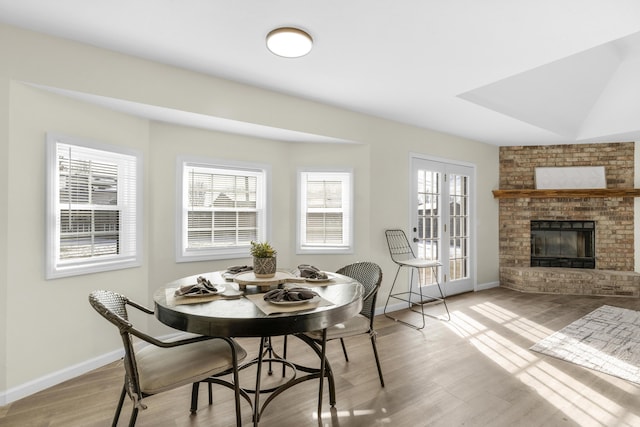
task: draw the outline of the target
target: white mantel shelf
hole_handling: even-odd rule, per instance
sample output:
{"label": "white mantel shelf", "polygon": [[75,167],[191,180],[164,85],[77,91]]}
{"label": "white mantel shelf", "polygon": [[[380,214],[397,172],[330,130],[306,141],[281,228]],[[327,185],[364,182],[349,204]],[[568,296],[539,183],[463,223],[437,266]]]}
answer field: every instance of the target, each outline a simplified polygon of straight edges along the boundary
{"label": "white mantel shelf", "polygon": [[494,198],[498,199],[505,198],[604,198],[627,197],[640,197],[640,189],[634,188],[625,189],[621,188],[615,188],[611,189],[523,189],[497,190],[492,191]]}

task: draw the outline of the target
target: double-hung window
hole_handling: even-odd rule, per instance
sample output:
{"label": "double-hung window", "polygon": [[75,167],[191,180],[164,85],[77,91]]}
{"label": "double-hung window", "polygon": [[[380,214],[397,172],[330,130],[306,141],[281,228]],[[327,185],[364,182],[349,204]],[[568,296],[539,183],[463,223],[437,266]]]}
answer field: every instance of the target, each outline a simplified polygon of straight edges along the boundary
{"label": "double-hung window", "polygon": [[298,253],[353,253],[353,192],[352,187],[353,175],[352,171],[299,171],[298,188],[299,207],[298,212]]}
{"label": "double-hung window", "polygon": [[46,275],[47,279],[139,266],[141,262],[141,229],[140,225],[141,211],[141,155],[135,151],[61,135],[47,134],[47,230]]}
{"label": "double-hung window", "polygon": [[248,257],[251,241],[262,241],[267,239],[267,208],[268,168],[263,165],[230,163],[217,161],[208,162],[199,160],[178,159],[179,188],[178,195],[179,214],[177,260],[181,262],[204,260]]}

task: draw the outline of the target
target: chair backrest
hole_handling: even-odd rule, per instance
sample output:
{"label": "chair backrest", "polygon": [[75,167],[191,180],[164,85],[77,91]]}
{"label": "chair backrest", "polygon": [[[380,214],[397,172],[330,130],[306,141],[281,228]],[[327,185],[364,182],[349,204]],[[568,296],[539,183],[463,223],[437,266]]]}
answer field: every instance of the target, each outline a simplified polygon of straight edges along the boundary
{"label": "chair backrest", "polygon": [[128,314],[126,309],[126,305],[128,302],[128,298],[123,295],[111,291],[101,290],[92,292],[89,296],[89,301],[91,306],[101,315],[120,329],[129,325],[128,318]]}
{"label": "chair backrest", "polygon": [[365,289],[365,294],[363,298],[363,307],[360,313],[373,321],[374,310],[377,297],[377,293],[380,287],[382,279],[382,270],[378,265],[372,262],[357,262],[343,267],[336,271],[336,273],[350,277],[361,283]]}
{"label": "chair backrest", "polygon": [[412,248],[408,240],[404,231],[400,229],[390,229],[385,231],[385,235],[387,240],[389,251],[393,262],[404,261],[408,259],[416,258]]}
{"label": "chair backrest", "polygon": [[138,308],[139,305],[131,301],[125,296],[111,291],[103,290],[93,291],[89,296],[89,301],[91,306],[101,315],[119,329],[125,351],[124,360],[126,375],[125,383],[129,396],[136,402],[143,398],[140,388],[137,366],[131,333],[135,331],[135,329],[128,319],[127,306],[128,304]]}

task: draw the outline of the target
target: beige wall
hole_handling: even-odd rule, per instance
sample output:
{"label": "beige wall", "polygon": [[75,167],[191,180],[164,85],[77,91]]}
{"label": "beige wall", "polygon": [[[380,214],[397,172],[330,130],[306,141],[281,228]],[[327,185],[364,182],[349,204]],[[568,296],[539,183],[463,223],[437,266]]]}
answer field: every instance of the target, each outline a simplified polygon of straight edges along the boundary
{"label": "beige wall", "polygon": [[[387,227],[405,227],[408,216],[408,168],[410,152],[476,164],[477,176],[477,196],[478,286],[498,281],[497,203],[490,193],[498,184],[498,151],[496,147],[359,114],[117,54],[95,48],[0,25],[0,167],[0,246],[0,312],[0,349],[0,403],[18,398],[41,387],[103,363],[105,355],[121,347],[115,330],[90,309],[86,298],[92,289],[105,288],[120,291],[144,303],[150,303],[154,290],[170,279],[227,266],[230,261],[175,263],[175,168],[177,155],[195,155],[218,159],[255,161],[271,165],[273,191],[273,243],[277,246],[282,266],[311,261],[329,271],[352,261],[368,259],[380,264],[385,274],[380,301],[384,300],[395,271],[387,252],[383,232]],[[48,130],[139,149],[144,155],[144,263],[142,267],[55,280],[44,280],[44,136]],[[301,166],[351,167],[355,170],[356,252],[350,256],[326,256],[312,259],[294,255],[296,171]],[[82,92],[356,141],[347,145],[281,142],[148,121],[38,89],[23,82]]]}
{"label": "beige wall", "polygon": [[[6,82],[6,79],[2,79],[2,84],[0,84],[0,394],[7,389],[7,379],[6,377],[8,369],[7,360],[7,327],[8,323],[7,310],[7,294],[8,272],[7,268],[8,240],[8,181],[9,147],[8,141],[9,125],[9,86]],[[3,60],[0,55],[0,70],[2,70]]]}
{"label": "beige wall", "polygon": [[[81,103],[14,82],[11,85],[11,111],[9,141],[8,190],[9,213],[7,285],[7,380],[10,385],[63,368],[67,364],[76,364],[112,349],[114,341],[100,339],[103,320],[95,316],[87,301],[87,295],[91,290],[108,287],[146,302],[147,268],[135,268],[100,274],[94,274],[48,281],[44,279],[44,271],[45,153],[44,135],[50,130],[93,139],[115,145],[122,145],[147,152],[148,138],[148,123],[144,120]],[[56,356],[57,352],[65,353],[65,363]]]}

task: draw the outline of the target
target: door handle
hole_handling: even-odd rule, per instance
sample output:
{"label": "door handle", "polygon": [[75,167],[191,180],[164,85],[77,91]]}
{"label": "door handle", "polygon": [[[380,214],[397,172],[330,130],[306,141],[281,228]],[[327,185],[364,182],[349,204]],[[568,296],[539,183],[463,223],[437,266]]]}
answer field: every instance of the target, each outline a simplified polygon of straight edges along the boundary
{"label": "door handle", "polygon": [[413,240],[414,244],[415,243],[419,242],[419,239],[414,237]]}

